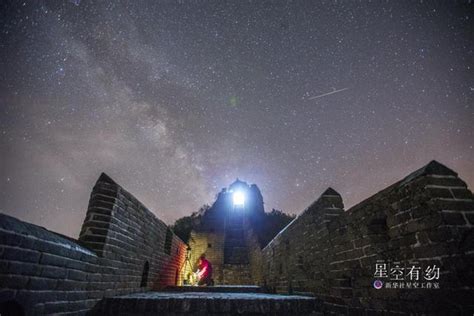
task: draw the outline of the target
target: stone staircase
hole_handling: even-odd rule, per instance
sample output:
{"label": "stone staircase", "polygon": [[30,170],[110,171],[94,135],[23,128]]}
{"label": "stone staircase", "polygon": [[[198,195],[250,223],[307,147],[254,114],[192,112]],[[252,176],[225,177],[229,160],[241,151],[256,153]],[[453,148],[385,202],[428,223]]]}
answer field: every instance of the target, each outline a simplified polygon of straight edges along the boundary
{"label": "stone staircase", "polygon": [[231,285],[238,281],[242,284],[252,284],[252,279],[250,271],[248,264],[223,264],[223,284],[227,285]]}
{"label": "stone staircase", "polygon": [[218,285],[214,286],[168,286],[162,291],[167,292],[208,292],[213,293],[217,292],[222,293],[262,293],[262,288],[258,286],[250,285]]}
{"label": "stone staircase", "polygon": [[106,298],[97,307],[91,315],[124,315],[128,316],[137,315],[163,315],[167,316],[188,315],[208,315],[212,316],[235,315],[250,315],[254,316],[261,315],[289,316],[294,315],[322,315],[319,301],[309,296],[267,294],[262,292],[262,288],[255,286],[223,286],[203,287],[181,286],[167,287],[163,292],[149,292]]}
{"label": "stone staircase", "polygon": [[226,231],[224,247],[224,264],[249,264],[248,252],[248,248],[246,244],[245,237],[245,233],[243,221],[243,217],[242,213],[236,212],[229,214],[226,223]]}

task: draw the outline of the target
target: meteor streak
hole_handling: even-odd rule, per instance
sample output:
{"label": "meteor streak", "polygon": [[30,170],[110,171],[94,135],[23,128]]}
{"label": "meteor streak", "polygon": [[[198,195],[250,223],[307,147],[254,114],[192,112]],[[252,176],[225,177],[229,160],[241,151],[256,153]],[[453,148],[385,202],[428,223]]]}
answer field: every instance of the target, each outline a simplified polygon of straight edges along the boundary
{"label": "meteor streak", "polygon": [[334,89],[334,91],[330,92],[315,96],[308,98],[308,100],[311,100],[319,98],[333,94],[349,89],[347,88],[342,88],[344,89],[340,89],[338,90]]}

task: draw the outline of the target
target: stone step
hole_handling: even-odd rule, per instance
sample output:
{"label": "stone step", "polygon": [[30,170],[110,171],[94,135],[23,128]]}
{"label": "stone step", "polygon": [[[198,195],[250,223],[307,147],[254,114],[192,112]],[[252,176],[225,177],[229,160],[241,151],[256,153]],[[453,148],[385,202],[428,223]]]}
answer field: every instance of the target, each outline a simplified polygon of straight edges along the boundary
{"label": "stone step", "polygon": [[243,219],[239,218],[237,219],[228,220],[226,223],[226,229],[233,228],[238,228],[242,229],[243,227]]}
{"label": "stone step", "polygon": [[227,264],[248,264],[249,262],[249,258],[248,253],[246,248],[242,247],[234,247],[230,248],[224,248],[224,263]]}
{"label": "stone step", "polygon": [[226,231],[226,240],[227,238],[232,239],[236,238],[240,239],[244,239],[244,231],[241,229],[234,229],[230,230],[230,229]]}
{"label": "stone step", "polygon": [[225,248],[242,247],[247,249],[245,241],[241,239],[232,239],[226,238],[224,246]]}
{"label": "stone step", "polygon": [[164,289],[164,292],[196,292],[229,293],[258,293],[262,292],[261,287],[253,285],[218,285],[214,286],[169,286]]}
{"label": "stone step", "polygon": [[108,298],[103,299],[94,311],[95,315],[126,315],[130,316],[135,315],[209,315],[214,316],[221,315],[273,315],[277,316],[298,315],[321,315],[321,306],[317,300],[312,297],[292,295],[283,295],[256,293],[223,293],[201,292],[148,292]]}
{"label": "stone step", "polygon": [[247,265],[233,265],[225,264],[223,270],[223,284],[229,285],[238,284],[251,284],[252,282],[250,271]]}

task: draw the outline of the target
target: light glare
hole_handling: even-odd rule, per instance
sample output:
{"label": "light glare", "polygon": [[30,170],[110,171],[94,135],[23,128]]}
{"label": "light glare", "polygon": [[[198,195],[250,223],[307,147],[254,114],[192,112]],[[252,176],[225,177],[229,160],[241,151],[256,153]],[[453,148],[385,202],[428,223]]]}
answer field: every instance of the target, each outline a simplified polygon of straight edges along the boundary
{"label": "light glare", "polygon": [[243,206],[245,201],[245,197],[243,193],[239,191],[238,191],[234,193],[233,194],[233,202],[234,206]]}

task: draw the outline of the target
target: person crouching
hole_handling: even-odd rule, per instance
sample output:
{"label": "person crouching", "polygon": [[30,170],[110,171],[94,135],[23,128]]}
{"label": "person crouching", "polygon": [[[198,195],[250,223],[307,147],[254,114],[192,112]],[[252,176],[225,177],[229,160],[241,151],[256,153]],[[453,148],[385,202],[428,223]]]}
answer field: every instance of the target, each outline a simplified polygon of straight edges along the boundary
{"label": "person crouching", "polygon": [[212,274],[212,264],[206,259],[204,253],[199,259],[199,263],[198,267],[197,276],[199,280],[198,283],[199,286],[208,286],[213,285]]}

